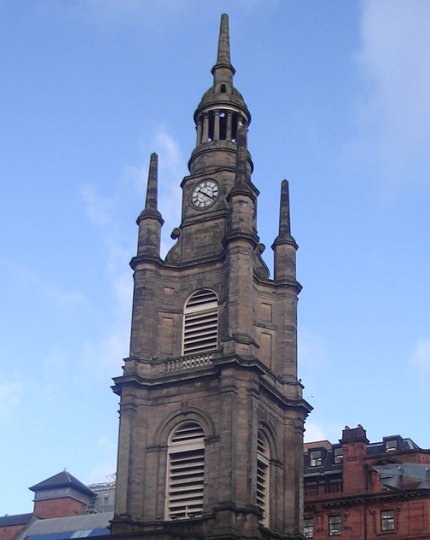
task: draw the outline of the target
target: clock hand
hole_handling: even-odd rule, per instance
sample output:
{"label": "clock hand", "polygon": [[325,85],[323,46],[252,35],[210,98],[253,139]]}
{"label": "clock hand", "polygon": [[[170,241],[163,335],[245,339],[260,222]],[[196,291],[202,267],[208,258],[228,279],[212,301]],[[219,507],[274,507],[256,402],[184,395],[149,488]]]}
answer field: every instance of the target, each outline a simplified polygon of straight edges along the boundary
{"label": "clock hand", "polygon": [[201,188],[201,192],[203,193],[212,200],[214,199],[214,194],[209,191],[209,194],[207,190],[209,188]]}

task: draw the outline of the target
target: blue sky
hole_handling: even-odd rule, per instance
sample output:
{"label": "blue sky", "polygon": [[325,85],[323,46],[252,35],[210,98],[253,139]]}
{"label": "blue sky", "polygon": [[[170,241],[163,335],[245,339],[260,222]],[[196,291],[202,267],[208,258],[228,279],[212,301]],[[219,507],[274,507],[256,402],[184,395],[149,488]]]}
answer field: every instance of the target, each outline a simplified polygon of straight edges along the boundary
{"label": "blue sky", "polygon": [[248,142],[255,164],[253,181],[259,188],[259,231],[268,265],[272,266],[270,246],[276,234],[280,180],[289,178],[293,233],[298,243],[298,277],[303,286],[299,306],[300,375],[305,385],[305,396],[315,408],[308,420],[306,439],[338,439],[344,426],[364,425],[371,440],[398,433],[429,449],[430,319],[429,252],[430,203],[430,36],[426,27],[430,16],[429,0],[377,0],[349,2],[342,0],[62,0],[0,0],[0,201],[1,237],[0,270],[2,339],[0,369],[0,514],[32,511],[31,493],[26,488],[66,468],[83,482],[102,481],[115,470],[118,402],[109,387],[128,352],[132,277],[128,263],[135,251],[137,232],[135,219],[142,208],[150,151],[160,153],[160,209],[165,217],[163,248],[170,246],[170,232],[179,222],[180,182],[195,141],[192,115],[203,92],[211,85],[210,68],[214,65],[220,13],[230,14],[232,61],[237,70],[235,85],[243,94],[253,116]]}

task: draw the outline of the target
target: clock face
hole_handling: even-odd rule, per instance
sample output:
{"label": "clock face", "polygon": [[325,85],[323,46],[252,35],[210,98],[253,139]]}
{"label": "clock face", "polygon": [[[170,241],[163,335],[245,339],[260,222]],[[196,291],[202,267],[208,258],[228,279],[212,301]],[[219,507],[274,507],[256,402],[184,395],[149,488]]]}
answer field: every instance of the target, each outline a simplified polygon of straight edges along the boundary
{"label": "clock face", "polygon": [[192,192],[191,201],[194,207],[198,209],[202,209],[206,208],[210,206],[217,200],[219,193],[219,185],[215,180],[211,179],[207,179],[198,183]]}

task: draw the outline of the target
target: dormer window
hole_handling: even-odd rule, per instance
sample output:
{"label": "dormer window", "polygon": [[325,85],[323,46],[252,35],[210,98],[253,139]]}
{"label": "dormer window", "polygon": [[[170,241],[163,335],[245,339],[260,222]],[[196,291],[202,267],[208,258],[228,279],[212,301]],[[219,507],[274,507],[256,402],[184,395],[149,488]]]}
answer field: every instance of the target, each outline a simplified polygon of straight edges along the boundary
{"label": "dormer window", "polygon": [[392,438],[394,439],[385,439],[385,451],[388,452],[394,452],[399,450],[399,440],[396,438]]}
{"label": "dormer window", "polygon": [[336,448],[334,448],[334,463],[337,464],[342,463],[343,459],[343,449],[340,447]]}
{"label": "dormer window", "polygon": [[311,450],[309,453],[309,458],[310,466],[313,467],[321,466],[322,464],[322,450]]}

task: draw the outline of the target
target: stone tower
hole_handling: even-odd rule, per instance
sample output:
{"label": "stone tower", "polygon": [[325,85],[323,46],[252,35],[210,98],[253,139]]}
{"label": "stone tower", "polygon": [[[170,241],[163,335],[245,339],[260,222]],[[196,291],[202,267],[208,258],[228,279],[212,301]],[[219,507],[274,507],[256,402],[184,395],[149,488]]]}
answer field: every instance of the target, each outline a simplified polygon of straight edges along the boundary
{"label": "stone tower", "polygon": [[251,180],[253,165],[247,146],[247,131],[252,118],[243,98],[233,84],[234,68],[230,62],[228,15],[222,15],[217,60],[212,70],[214,84],[205,92],[195,112],[196,144],[189,161],[189,175],[182,180],[182,216],[180,226],[171,233],[176,242],[163,261],[160,255],[160,236],[163,220],[157,205],[157,154],[151,156],[145,207],[138,218],[138,248],[130,266],[135,270],[130,355],[125,361],[123,375],[115,379],[114,391],[120,396],[120,423],[115,516],[112,525],[112,534],[122,538],[134,536],[164,540],[183,538],[268,538],[293,537],[301,533],[303,504],[302,492],[304,420],[311,408],[302,398],[302,386],[297,378],[297,298],[301,288],[295,276],[296,243],[290,232],[288,184],[282,181],[278,235],[274,242],[274,277],[270,279],[256,228],[258,191]]}

